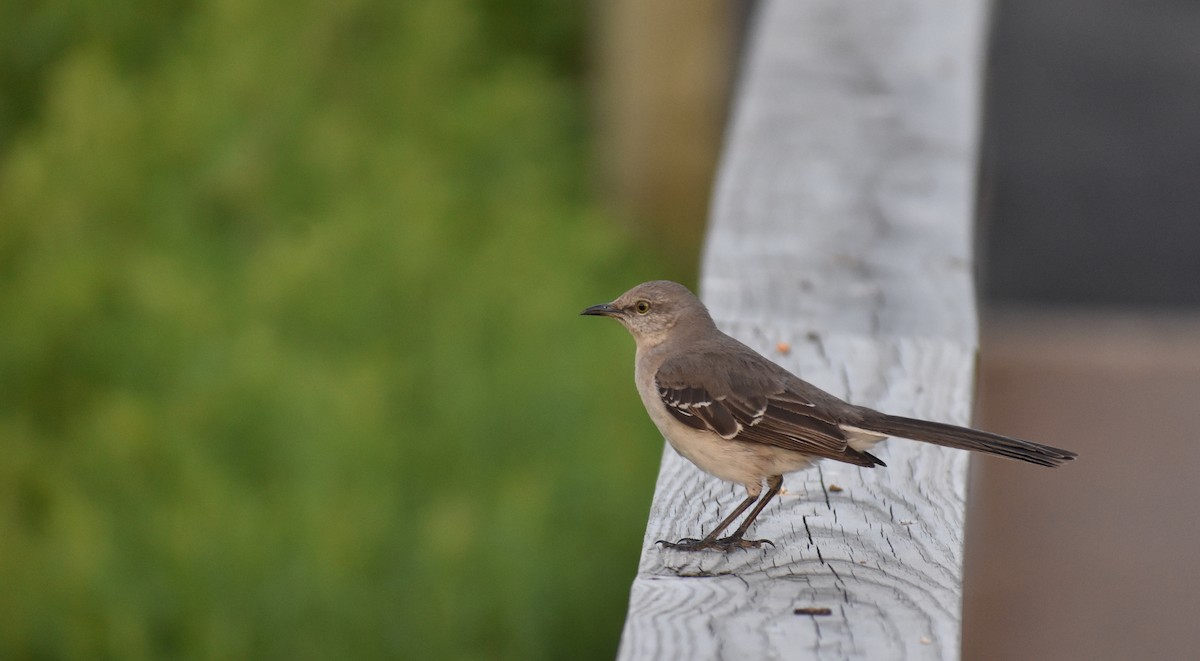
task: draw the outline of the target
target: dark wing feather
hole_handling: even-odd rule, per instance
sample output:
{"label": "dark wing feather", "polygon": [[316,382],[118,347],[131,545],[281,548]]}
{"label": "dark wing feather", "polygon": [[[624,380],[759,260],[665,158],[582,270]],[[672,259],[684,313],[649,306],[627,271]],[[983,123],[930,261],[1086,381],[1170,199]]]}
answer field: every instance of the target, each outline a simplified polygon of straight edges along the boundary
{"label": "dark wing feather", "polygon": [[655,385],[666,408],[676,419],[693,428],[714,433],[733,442],[751,442],[774,446],[807,455],[829,458],[864,466],[874,466],[882,463],[871,455],[849,448],[845,432],[838,426],[834,412],[798,391],[806,384],[779,369],[763,369],[763,365],[739,362],[739,353],[711,352],[676,357],[665,362],[656,374]]}

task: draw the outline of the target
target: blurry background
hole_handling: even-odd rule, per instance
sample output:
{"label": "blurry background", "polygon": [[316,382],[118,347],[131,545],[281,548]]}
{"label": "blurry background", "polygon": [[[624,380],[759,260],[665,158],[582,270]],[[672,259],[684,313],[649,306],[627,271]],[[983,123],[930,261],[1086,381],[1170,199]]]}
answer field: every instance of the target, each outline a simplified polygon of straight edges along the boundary
{"label": "blurry background", "polygon": [[649,240],[651,223],[602,206],[595,161],[591,21],[586,3],[542,0],[271,1],[103,4],[14,0],[0,4],[0,658],[514,658],[611,658],[616,649],[662,448],[631,387],[632,342],[618,326],[578,317],[579,311],[654,276],[694,281],[693,261]]}
{"label": "blurry background", "polygon": [[[92,4],[17,0],[0,6],[0,658],[611,658],[616,648],[662,446],[631,388],[632,343],[617,326],[575,316],[641,280],[665,276],[693,283],[704,215],[749,0],[562,2],[558,0],[365,0],[337,3],[224,2]],[[1200,631],[1186,622],[1200,604],[1200,571],[1193,571],[1200,388],[1200,168],[1195,108],[1200,107],[1200,10],[1192,2],[996,3],[978,238],[984,315],[980,413],[983,426],[1079,449],[1081,461],[1051,475],[987,460],[974,461],[964,628],[967,658],[1167,658],[1200,645]]]}
{"label": "blurry background", "polygon": [[966,551],[964,634],[965,659],[1188,659],[1200,648],[1200,629],[1193,624],[1199,608],[1200,493],[1200,318],[1200,3],[1171,0],[1000,0],[993,6],[977,257],[983,298],[978,421],[982,426],[1075,449],[1079,461],[1051,475],[984,458],[973,460]]}

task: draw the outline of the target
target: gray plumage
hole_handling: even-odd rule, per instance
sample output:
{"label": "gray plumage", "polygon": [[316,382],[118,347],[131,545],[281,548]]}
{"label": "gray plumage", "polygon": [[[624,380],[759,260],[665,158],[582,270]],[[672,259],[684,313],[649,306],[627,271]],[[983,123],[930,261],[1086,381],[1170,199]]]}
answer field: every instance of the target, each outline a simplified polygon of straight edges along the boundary
{"label": "gray plumage", "polygon": [[[746,530],[782,485],[782,475],[809,467],[815,459],[831,459],[865,467],[885,465],[868,451],[873,444],[891,435],[959,449],[976,451],[1052,467],[1076,457],[1072,451],[958,426],[891,415],[850,404],[806,382],[718,329],[703,304],[686,287],[670,281],[652,281],[636,286],[612,302],[587,308],[582,314],[614,317],[628,329],[636,341],[635,380],[645,408],[665,438],[678,452],[707,473],[745,486],[749,497],[711,533],[702,540],[687,539],[663,545],[684,550],[745,548],[759,546],[763,541],[743,539]],[[718,535],[756,500],[756,507],[733,535],[719,540]],[[767,494],[759,499],[765,481]]]}

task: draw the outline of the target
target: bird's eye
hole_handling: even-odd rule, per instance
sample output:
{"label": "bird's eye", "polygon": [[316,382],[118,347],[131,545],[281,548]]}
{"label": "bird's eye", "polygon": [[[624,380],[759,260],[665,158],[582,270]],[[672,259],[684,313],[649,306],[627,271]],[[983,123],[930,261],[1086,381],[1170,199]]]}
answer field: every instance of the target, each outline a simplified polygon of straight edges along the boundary
{"label": "bird's eye", "polygon": [[643,300],[639,301],[635,304],[635,309],[638,314],[646,314],[650,309],[650,302]]}

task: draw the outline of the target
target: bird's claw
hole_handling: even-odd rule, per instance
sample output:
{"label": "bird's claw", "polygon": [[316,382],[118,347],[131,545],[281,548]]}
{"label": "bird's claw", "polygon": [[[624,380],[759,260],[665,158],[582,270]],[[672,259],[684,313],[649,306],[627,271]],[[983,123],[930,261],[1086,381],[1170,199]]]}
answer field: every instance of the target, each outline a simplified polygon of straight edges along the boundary
{"label": "bird's claw", "polygon": [[764,544],[769,544],[775,548],[774,542],[766,539],[756,540],[749,540],[742,538],[727,537],[716,541],[717,543],[723,545],[726,551],[733,548],[751,549],[749,548],[759,548]]}
{"label": "bird's claw", "polygon": [[700,540],[693,538],[684,538],[674,542],[669,542],[665,540],[657,540],[655,544],[661,544],[664,548],[683,551],[692,551],[713,550],[725,552],[736,549],[746,549],[759,548],[764,544],[776,545],[770,540],[749,540],[738,537],[727,537],[719,539],[707,539]]}

